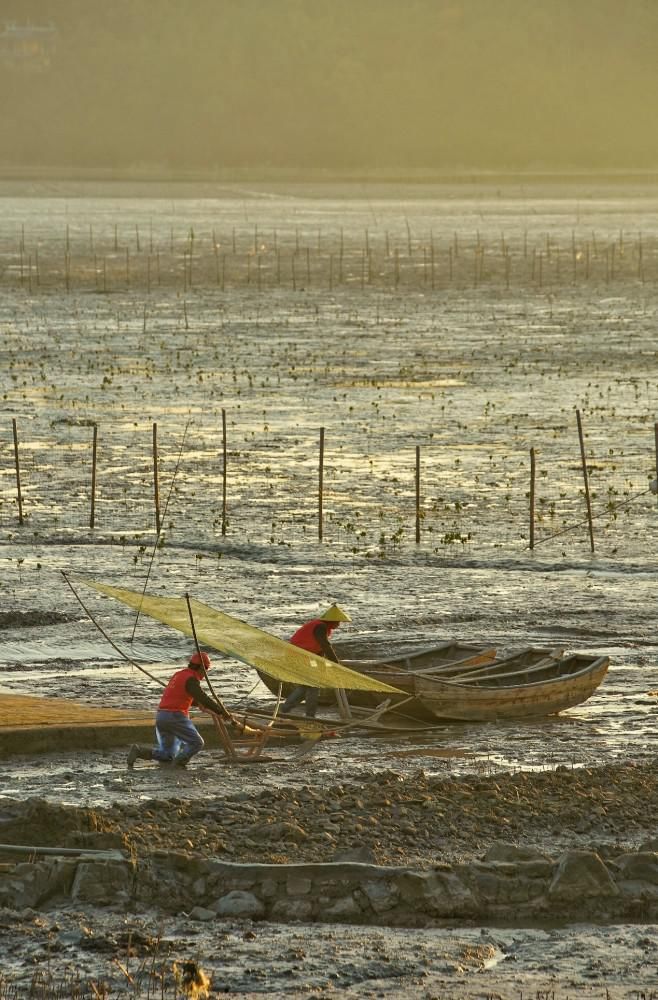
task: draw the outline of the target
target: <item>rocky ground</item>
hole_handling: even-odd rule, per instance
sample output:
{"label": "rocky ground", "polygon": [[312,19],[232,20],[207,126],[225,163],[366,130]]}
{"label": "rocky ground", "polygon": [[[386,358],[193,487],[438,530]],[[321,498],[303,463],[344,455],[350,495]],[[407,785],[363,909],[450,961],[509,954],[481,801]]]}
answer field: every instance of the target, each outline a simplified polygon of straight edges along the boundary
{"label": "rocky ground", "polygon": [[381,864],[406,864],[422,867],[440,861],[463,861],[481,856],[492,842],[500,840],[538,847],[556,854],[568,847],[602,845],[635,847],[658,836],[658,779],[655,763],[628,763],[595,769],[558,767],[555,771],[447,778],[429,777],[420,771],[408,778],[387,770],[355,783],[329,784],[325,787],[267,788],[255,793],[239,791],[218,797],[202,792],[194,795],[193,766],[179,794],[170,799],[122,801],[100,809],[83,809],[36,800],[3,799],[0,841],[40,845],[71,846],[89,834],[101,846],[121,844],[136,854],[161,848],[182,850],[230,861],[271,862],[331,861],[337,855],[358,851],[362,859]]}
{"label": "rocky ground", "polygon": [[[460,920],[457,925],[409,929],[307,924],[228,919],[200,922],[193,914],[195,899],[190,897],[188,913],[127,912],[123,903],[103,908],[77,903],[22,910],[0,909],[0,948],[4,956],[0,985],[1,997],[168,997],[301,997],[309,995],[464,1000],[540,1000],[655,1000],[658,996],[658,941],[655,927],[629,924],[606,927],[594,925],[497,927],[491,920]],[[142,798],[138,773],[135,794],[100,808],[78,807],[38,798],[3,798],[0,814],[1,843],[127,849],[138,859],[158,851],[241,862],[280,862],[355,860],[417,867],[482,858],[495,842],[536,847],[555,856],[572,847],[587,848],[609,858],[630,850],[658,850],[658,784],[654,760],[599,767],[450,778],[388,771],[352,782],[207,793],[194,774],[208,766],[200,761],[172,786],[171,798]],[[199,971],[195,987],[183,987],[184,969]]]}

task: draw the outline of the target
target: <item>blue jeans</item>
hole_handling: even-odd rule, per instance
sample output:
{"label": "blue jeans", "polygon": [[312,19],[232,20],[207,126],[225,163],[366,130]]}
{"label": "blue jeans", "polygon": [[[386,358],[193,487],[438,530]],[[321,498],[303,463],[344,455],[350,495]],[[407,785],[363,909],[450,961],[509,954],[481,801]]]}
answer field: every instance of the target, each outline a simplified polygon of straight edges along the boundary
{"label": "blue jeans", "polygon": [[306,705],[305,710],[306,717],[310,718],[314,718],[317,710],[319,694],[319,689],[305,686],[298,686],[293,689],[286,699],[282,707],[282,712],[287,713],[293,708],[305,701]]}
{"label": "blue jeans", "polygon": [[156,717],[156,736],[159,744],[152,752],[153,759],[164,762],[175,760],[179,763],[186,762],[203,749],[204,741],[189,717],[182,712],[178,711],[158,710]]}

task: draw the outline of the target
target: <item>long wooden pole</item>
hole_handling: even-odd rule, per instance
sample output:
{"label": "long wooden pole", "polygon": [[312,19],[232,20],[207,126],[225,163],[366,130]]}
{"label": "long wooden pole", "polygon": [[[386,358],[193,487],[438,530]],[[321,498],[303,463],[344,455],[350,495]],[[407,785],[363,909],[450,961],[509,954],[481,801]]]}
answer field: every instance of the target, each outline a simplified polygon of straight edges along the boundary
{"label": "long wooden pole", "polygon": [[21,486],[18,443],[17,426],[16,419],[12,418],[15,465],[15,470],[17,489],[18,517],[20,526],[24,523]]}
{"label": "long wooden pole", "polygon": [[[192,610],[189,594],[186,592],[185,597],[194,641],[199,658],[202,673],[214,700],[219,704],[225,714],[225,718],[230,720],[230,714],[223,704],[217,697],[209,678],[202,657]],[[224,719],[213,712],[211,715],[221,743],[226,754],[229,759],[235,760],[237,755],[231,738],[225,724]]]}
{"label": "long wooden pole", "polygon": [[658,483],[658,421],[654,425],[655,448],[656,470],[656,479]]}
{"label": "long wooden pole", "polygon": [[530,490],[529,513],[529,547],[532,551],[534,548],[535,507],[535,484],[536,468],[535,451],[533,446],[530,450]]}
{"label": "long wooden pole", "polygon": [[222,408],[222,434],[223,456],[223,470],[222,493],[222,523],[221,530],[222,536],[226,536],[227,526],[227,441],[226,418],[226,411]]}
{"label": "long wooden pole", "polygon": [[89,525],[92,530],[95,526],[95,506],[96,492],[97,470],[97,451],[98,429],[98,425],[94,423],[93,427],[92,450],[91,494],[90,524]]}
{"label": "long wooden pole", "polygon": [[416,544],[419,544],[421,535],[420,528],[420,446],[416,445],[416,452],[415,477],[415,538]]}
{"label": "long wooden pole", "polygon": [[156,525],[156,531],[159,536],[161,529],[161,518],[159,488],[158,461],[157,425],[154,421],[152,429],[153,470],[154,498]]}
{"label": "long wooden pole", "polygon": [[581,415],[579,410],[576,410],[577,421],[580,445],[582,467],[583,471],[585,493],[591,552],[594,553],[594,543],[592,517],[588,475],[583,433]]}
{"label": "long wooden pole", "polygon": [[324,458],[324,440],[325,430],[323,426],[320,429],[319,452],[318,492],[318,540],[323,541],[323,498]]}

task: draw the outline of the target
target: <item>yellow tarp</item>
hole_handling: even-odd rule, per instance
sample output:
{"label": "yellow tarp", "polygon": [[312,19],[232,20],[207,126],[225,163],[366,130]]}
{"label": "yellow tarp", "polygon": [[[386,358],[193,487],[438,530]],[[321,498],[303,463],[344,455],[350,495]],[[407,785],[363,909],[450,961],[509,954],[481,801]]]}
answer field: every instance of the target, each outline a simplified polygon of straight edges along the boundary
{"label": "yellow tarp", "polygon": [[[260,670],[277,680],[309,686],[351,690],[368,690],[399,694],[397,689],[302,649],[194,599],[190,599],[195,628],[199,642]],[[164,623],[189,636],[193,634],[186,599],[151,596],[85,579],[84,583],[98,591],[119,601],[147,616]]]}

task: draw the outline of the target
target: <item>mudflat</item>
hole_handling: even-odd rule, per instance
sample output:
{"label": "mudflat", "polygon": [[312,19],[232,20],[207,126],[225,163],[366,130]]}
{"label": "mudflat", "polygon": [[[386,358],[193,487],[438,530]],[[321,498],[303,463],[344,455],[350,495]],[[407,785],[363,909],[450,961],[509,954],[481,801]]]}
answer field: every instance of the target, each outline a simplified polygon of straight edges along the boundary
{"label": "mudflat", "polygon": [[[104,732],[119,718],[149,725],[159,691],[109,646],[62,579],[60,569],[155,593],[191,594],[284,638],[331,600],[349,609],[353,622],[339,633],[344,655],[366,643],[383,649],[452,637],[494,644],[502,653],[537,644],[609,655],[609,674],[590,700],[560,716],[531,724],[447,725],[428,733],[326,740],[300,764],[289,747],[272,748],[273,761],[251,769],[228,766],[212,746],[181,776],[147,764],[126,771],[126,743],[6,756],[0,798],[7,839],[65,847],[85,833],[143,858],[153,848],[228,862],[323,862],[361,848],[378,865],[442,866],[483,859],[493,844],[532,848],[556,859],[574,848],[614,861],[628,852],[655,853],[656,823],[656,505],[647,485],[655,474],[658,195],[652,184],[583,184],[568,186],[358,190],[240,185],[191,198],[117,189],[6,191],[1,203],[4,446],[0,471],[0,538],[3,560],[2,695],[40,695],[85,707]],[[172,962],[193,959],[208,970],[215,994],[272,995],[500,996],[619,997],[656,991],[655,926],[642,920],[609,927],[591,923],[589,909],[567,927],[495,927],[490,920],[412,929],[193,919],[194,893],[174,915],[138,902],[0,910],[7,973],[25,985],[38,958],[59,975],[74,962],[84,978],[130,988],[121,966],[165,968],[172,991]],[[121,647],[163,681],[190,653],[190,640],[112,604],[80,587],[87,609]],[[232,708],[273,708],[273,701],[249,666],[216,656],[211,679]],[[582,416],[595,545],[590,544],[575,409]],[[323,538],[318,539],[319,430],[324,427]],[[153,424],[157,432],[162,531],[156,533]],[[534,548],[530,549],[530,448],[536,457]],[[227,425],[227,520],[223,522],[223,415]],[[16,483],[14,419],[21,480],[21,523]],[[94,425],[97,430],[92,528]],[[421,485],[416,505],[417,446]]]}

